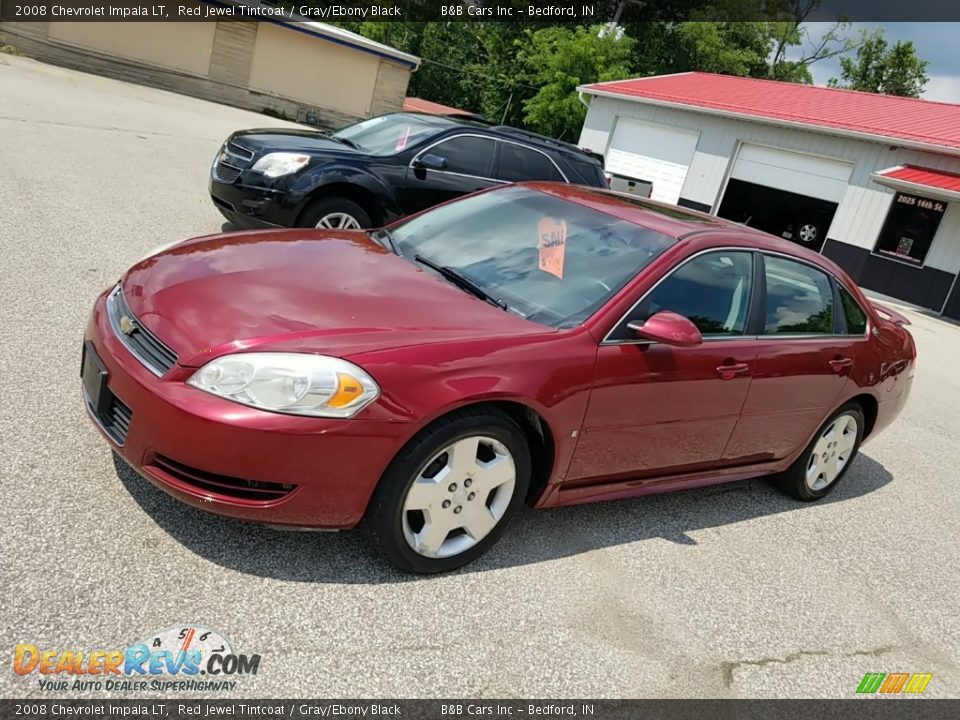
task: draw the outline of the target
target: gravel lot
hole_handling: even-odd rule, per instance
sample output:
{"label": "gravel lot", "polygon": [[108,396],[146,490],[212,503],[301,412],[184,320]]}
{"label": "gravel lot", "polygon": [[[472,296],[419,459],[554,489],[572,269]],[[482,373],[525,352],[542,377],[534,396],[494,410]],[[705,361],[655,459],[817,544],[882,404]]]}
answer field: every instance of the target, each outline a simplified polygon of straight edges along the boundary
{"label": "gravel lot", "polygon": [[232,522],[182,506],[115,464],[81,406],[78,371],[82,330],[94,296],[150,248],[165,242],[219,231],[223,222],[206,193],[208,165],[224,136],[235,128],[279,124],[277,120],[180,96],[0,55],[0,361],[0,484],[3,488],[0,632],[0,696],[41,695],[36,677],[19,678],[9,670],[15,643],[34,642],[44,648],[114,648],[137,640],[156,628],[192,622],[220,628],[242,652],[262,654],[260,673],[241,682],[235,694],[251,697],[417,696],[524,697],[851,697],[864,672],[934,672],[927,695],[960,697],[960,539],[960,422],[960,327],[911,312],[921,360],[911,402],[897,424],[867,446],[839,489],[821,504],[796,504],[760,482],[522,515],[494,551],[462,572],[427,580],[398,575],[376,557],[359,534],[284,533]]}

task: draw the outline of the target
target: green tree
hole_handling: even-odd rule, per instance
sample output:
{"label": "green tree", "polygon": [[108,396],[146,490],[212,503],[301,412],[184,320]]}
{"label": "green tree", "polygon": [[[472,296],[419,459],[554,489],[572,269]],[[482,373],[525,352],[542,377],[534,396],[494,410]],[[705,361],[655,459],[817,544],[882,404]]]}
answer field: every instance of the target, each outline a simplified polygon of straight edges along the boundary
{"label": "green tree", "polygon": [[600,33],[602,26],[554,26],[536,30],[527,29],[524,39],[516,41],[518,63],[523,69],[523,76],[526,82],[540,89],[523,103],[523,118],[528,127],[541,133],[572,141],[577,139],[587,110],[580,101],[576,89],[579,85],[631,77],[634,41],[623,33],[613,32],[606,34]]}
{"label": "green tree", "polygon": [[891,48],[881,27],[872,31],[862,31],[862,38],[854,56],[841,57],[841,78],[830,78],[829,84],[834,87],[909,97],[920,97],[929,79],[926,73],[928,62],[919,58],[911,41],[897,41]]}

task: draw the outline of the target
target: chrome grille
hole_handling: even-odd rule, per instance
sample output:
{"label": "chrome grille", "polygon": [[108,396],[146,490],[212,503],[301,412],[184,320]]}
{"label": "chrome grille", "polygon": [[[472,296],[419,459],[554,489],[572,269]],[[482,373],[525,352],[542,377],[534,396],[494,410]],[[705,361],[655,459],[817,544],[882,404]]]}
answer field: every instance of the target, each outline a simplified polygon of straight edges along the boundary
{"label": "chrome grille", "polygon": [[214,167],[214,176],[219,181],[227,183],[233,183],[239,176],[242,170],[218,160]]}
{"label": "chrome grille", "polygon": [[176,354],[145,328],[129,308],[124,298],[121,286],[117,285],[108,298],[107,303],[108,316],[115,334],[132,354],[143,364],[155,374],[161,376],[173,367],[177,361]]}
{"label": "chrome grille", "polygon": [[215,161],[213,169],[214,177],[219,181],[227,183],[235,182],[243,170],[247,168],[254,155],[253,151],[228,140],[223,146]]}

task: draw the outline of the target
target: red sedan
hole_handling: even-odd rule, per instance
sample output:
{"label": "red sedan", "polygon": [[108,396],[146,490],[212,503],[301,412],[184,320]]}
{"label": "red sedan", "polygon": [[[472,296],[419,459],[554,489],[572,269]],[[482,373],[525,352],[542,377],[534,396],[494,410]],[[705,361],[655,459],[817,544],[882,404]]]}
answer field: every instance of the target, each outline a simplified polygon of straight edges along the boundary
{"label": "red sedan", "polygon": [[524,500],[540,508],[626,497],[769,475],[801,501],[822,498],[842,479],[862,443],[890,424],[908,399],[916,348],[901,316],[873,305],[838,266],[795,245],[717,218],[606,191],[539,183],[499,188],[450,203],[377,231],[262,230],[192,239],[139,262],[97,300],[86,332],[82,374],[86,409],[116,451],[142,476],[187,504],[237,518],[288,527],[350,528],[364,521],[375,546],[399,568],[425,573],[449,570],[472,560],[491,547]]}

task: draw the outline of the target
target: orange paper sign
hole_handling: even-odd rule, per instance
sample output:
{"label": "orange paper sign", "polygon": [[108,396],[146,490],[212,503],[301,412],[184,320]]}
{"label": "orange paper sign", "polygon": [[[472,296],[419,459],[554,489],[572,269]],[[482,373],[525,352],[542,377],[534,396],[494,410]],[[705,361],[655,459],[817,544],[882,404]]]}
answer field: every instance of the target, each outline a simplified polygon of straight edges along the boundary
{"label": "orange paper sign", "polygon": [[564,220],[558,221],[552,218],[543,218],[537,225],[539,240],[539,269],[552,274],[562,279],[567,235],[567,226]]}

